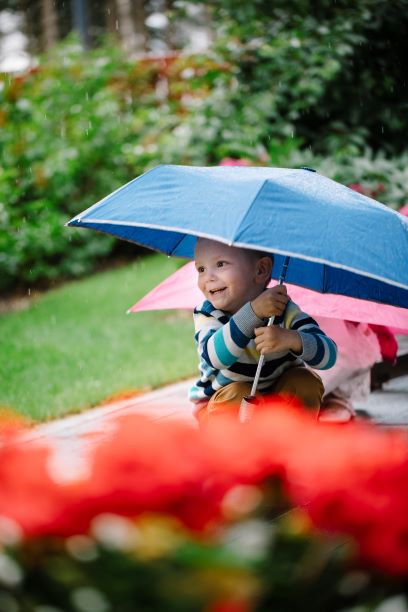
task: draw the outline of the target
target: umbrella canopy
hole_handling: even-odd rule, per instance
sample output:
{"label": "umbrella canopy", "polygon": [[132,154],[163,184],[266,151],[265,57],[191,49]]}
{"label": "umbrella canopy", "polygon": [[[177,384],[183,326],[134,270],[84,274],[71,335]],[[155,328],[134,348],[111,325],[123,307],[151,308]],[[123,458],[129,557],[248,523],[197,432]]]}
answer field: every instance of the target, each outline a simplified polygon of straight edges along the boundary
{"label": "umbrella canopy", "polygon": [[[299,305],[302,310],[315,317],[324,317],[341,320],[382,325],[395,328],[399,331],[408,331],[408,309],[379,304],[345,296],[326,294],[321,294],[312,290],[285,283],[291,299]],[[193,262],[189,262],[168,277],[132,306],[127,312],[135,312],[170,309],[184,309],[191,310],[203,301],[204,297],[197,285],[198,276]],[[270,286],[276,285],[275,281],[271,281]]]}
{"label": "umbrella canopy", "polygon": [[284,256],[291,256],[286,281],[325,293],[342,294],[408,308],[408,221],[400,214],[385,206],[315,172],[280,168],[228,167],[159,166],[130,182],[71,220],[67,225],[96,229],[171,255],[192,258],[197,237],[206,237],[231,245],[275,253],[274,278],[278,278]]}

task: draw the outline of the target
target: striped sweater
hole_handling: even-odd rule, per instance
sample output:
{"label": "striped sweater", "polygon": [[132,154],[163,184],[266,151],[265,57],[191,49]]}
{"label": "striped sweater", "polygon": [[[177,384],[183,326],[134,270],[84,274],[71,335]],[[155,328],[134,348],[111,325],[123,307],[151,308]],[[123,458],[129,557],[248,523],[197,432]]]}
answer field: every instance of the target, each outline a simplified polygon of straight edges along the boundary
{"label": "striped sweater", "polygon": [[[195,340],[200,360],[200,377],[190,390],[189,397],[192,402],[200,402],[207,400],[220,388],[232,382],[241,381],[252,383],[260,355],[256,349],[254,340],[256,328],[266,324],[266,320],[256,316],[249,302],[232,316],[223,311],[215,309],[209,301],[205,302],[194,310]],[[289,351],[269,354],[265,356],[265,361],[261,371],[258,387],[260,391],[268,389],[272,384],[288,368],[307,365],[315,369],[327,369],[333,366],[336,360],[337,352],[336,344],[322,331],[314,319],[300,310],[294,302],[289,301],[283,316],[275,318],[275,325],[298,331],[302,340],[303,350],[301,354],[296,354]]]}

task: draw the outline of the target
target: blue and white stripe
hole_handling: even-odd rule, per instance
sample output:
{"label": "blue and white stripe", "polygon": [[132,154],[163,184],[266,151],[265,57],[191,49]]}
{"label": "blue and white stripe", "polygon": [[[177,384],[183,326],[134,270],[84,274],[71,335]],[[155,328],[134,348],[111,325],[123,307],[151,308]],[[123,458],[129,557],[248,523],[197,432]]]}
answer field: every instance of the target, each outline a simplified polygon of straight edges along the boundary
{"label": "blue and white stripe", "polygon": [[[199,402],[208,399],[220,388],[232,382],[242,381],[251,383],[255,375],[259,357],[254,340],[256,328],[266,324],[266,320],[257,317],[248,303],[232,316],[223,311],[215,309],[209,301],[205,302],[194,310],[195,340],[200,360],[200,377],[190,390],[189,396],[191,401]],[[275,319],[276,325],[298,331],[302,339],[303,351],[300,355],[289,352],[283,352],[266,355],[258,386],[259,390],[265,390],[273,384],[286,369],[307,364],[314,369],[329,369],[334,365],[337,355],[337,345],[320,328],[314,319],[305,313],[293,302],[289,301],[283,316]]]}

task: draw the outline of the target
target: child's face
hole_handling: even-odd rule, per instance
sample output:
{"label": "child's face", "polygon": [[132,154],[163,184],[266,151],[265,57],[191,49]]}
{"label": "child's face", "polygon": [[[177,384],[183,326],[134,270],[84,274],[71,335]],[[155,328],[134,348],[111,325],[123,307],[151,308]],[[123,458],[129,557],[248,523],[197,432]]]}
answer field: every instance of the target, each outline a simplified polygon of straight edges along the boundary
{"label": "child's face", "polygon": [[215,308],[234,314],[247,302],[258,296],[263,290],[267,281],[268,271],[264,270],[262,263],[266,258],[259,259],[255,254],[243,249],[232,247],[211,240],[199,238],[195,250],[195,263],[198,274],[198,286],[207,300],[211,302]]}

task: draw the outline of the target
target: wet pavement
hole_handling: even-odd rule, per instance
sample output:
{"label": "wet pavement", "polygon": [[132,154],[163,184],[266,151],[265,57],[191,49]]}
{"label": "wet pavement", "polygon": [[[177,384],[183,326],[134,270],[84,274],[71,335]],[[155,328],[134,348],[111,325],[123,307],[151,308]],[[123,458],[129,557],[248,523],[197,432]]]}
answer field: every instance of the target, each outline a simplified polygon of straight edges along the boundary
{"label": "wet pavement", "polygon": [[[110,434],[119,416],[133,414],[144,415],[155,421],[176,419],[196,427],[196,422],[193,415],[193,407],[187,398],[187,392],[194,379],[189,379],[149,392],[89,410],[83,413],[36,426],[21,436],[20,442],[28,443],[38,441],[48,441],[58,448],[59,462],[62,468],[64,460],[69,458],[69,462],[65,462],[65,472],[68,463],[71,464],[97,443]],[[388,381],[380,390],[371,393],[367,401],[354,404],[356,409],[364,412],[367,417],[380,426],[394,427],[399,426],[408,428],[408,375]],[[405,336],[399,349],[408,354],[408,336]]]}
{"label": "wet pavement", "polygon": [[[379,425],[396,426],[408,427],[408,373],[407,375],[393,379],[383,385],[381,390],[372,392],[366,402],[355,404],[356,408],[367,412],[371,419]],[[398,336],[398,342],[399,346],[398,355],[408,354],[408,335]]]}

